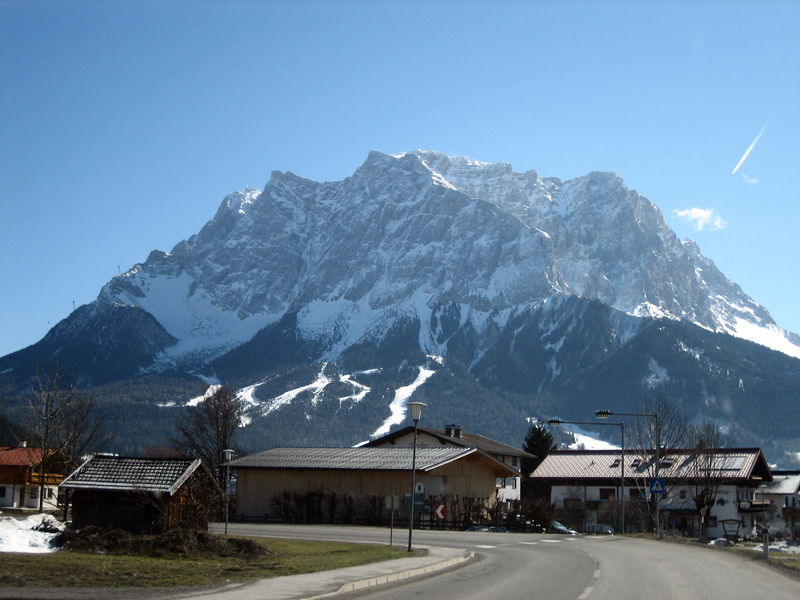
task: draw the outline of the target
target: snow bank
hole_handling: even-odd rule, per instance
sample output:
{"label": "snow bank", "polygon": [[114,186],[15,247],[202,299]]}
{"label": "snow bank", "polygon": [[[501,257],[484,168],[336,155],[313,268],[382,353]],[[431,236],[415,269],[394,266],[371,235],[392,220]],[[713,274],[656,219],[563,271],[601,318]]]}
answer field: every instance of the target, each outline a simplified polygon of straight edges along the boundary
{"label": "snow bank", "polygon": [[57,550],[50,545],[51,541],[56,534],[35,530],[45,524],[48,528],[54,528],[60,530],[64,530],[64,524],[48,515],[36,514],[23,519],[0,516],[0,552],[43,553],[53,552]]}

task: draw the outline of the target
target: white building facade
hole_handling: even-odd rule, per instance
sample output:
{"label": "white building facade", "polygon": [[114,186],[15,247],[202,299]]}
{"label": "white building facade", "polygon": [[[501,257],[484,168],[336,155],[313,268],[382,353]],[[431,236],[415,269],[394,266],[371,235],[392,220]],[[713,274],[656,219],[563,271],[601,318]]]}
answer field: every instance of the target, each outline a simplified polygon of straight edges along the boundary
{"label": "white building facade", "polygon": [[[601,524],[619,526],[620,519],[619,500],[625,498],[626,532],[650,528],[657,498],[660,503],[662,531],[685,535],[696,535],[704,528],[710,537],[733,536],[749,536],[765,522],[768,504],[757,497],[758,486],[773,479],[759,449],[713,449],[700,456],[693,450],[685,449],[662,451],[658,474],[665,482],[665,494],[650,494],[649,485],[655,471],[654,453],[626,452],[624,494],[623,490],[621,454],[619,450],[554,451],[547,456],[531,477],[550,485],[550,499],[559,516],[573,521],[570,525],[584,531],[591,531]],[[696,498],[707,498],[699,507]]]}

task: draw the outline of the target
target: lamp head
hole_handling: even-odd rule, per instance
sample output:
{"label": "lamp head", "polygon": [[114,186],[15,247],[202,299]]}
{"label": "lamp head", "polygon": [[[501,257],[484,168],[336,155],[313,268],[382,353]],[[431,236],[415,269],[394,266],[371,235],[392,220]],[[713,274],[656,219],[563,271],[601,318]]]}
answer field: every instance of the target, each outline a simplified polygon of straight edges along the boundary
{"label": "lamp head", "polygon": [[224,461],[229,463],[232,459],[234,453],[234,449],[224,449],[223,452]]}
{"label": "lamp head", "polygon": [[418,402],[409,402],[408,405],[410,409],[412,421],[417,422],[420,420],[423,407],[428,405],[426,403]]}
{"label": "lamp head", "polygon": [[595,411],[595,417],[602,419],[605,419],[613,415],[613,411],[605,409]]}

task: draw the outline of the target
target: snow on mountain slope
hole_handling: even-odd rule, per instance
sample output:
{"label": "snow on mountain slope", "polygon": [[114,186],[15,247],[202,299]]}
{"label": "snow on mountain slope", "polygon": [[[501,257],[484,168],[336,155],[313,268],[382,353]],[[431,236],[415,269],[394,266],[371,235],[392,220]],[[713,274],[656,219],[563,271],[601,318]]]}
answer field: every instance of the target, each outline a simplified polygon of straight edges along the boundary
{"label": "snow on mountain slope", "polygon": [[692,242],[679,242],[656,206],[625,186],[621,178],[611,173],[594,173],[568,181],[540,177],[533,171],[516,174],[508,163],[486,163],[422,150],[393,156],[372,152],[352,176],[338,182],[318,183],[276,171],[261,193],[251,190],[226,196],[213,219],[196,235],[176,245],[170,254],[154,251],[148,260],[108,283],[101,292],[99,301],[135,306],[149,312],[177,342],[160,354],[156,367],[183,361],[204,363],[244,342],[288,313],[296,313],[298,334],[320,345],[320,360],[332,360],[361,339],[380,338],[402,318],[420,322],[419,347],[427,353],[447,354],[448,339],[435,312],[443,306],[457,306],[459,328],[469,326],[486,345],[508,319],[545,298],[564,294],[593,298],[632,315],[684,319],[716,331],[724,331],[800,357],[800,348],[791,342],[766,311],[723,276]]}
{"label": "snow on mountain slope", "polygon": [[628,189],[620,177],[612,173],[595,173],[565,182],[553,178],[541,179],[535,171],[514,173],[509,163],[481,163],[465,157],[451,157],[432,151],[414,151],[431,170],[467,195],[490,202],[529,226],[542,230],[554,240],[558,270],[572,294],[597,299],[631,315],[684,319],[712,330],[729,333],[799,358],[800,347],[790,339],[790,334],[777,326],[767,311],[743,292],[740,287],[726,278],[691,240],[680,241],[666,224],[659,209],[645,198]]}

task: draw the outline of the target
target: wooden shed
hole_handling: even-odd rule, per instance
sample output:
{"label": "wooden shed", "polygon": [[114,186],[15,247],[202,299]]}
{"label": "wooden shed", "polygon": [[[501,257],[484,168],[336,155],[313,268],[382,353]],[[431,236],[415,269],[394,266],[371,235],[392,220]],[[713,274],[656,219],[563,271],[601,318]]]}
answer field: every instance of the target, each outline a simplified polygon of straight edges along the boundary
{"label": "wooden shed", "polygon": [[60,487],[72,491],[72,522],[75,530],[90,525],[106,528],[117,528],[137,533],[155,533],[176,527],[208,529],[209,503],[221,493],[209,469],[198,459],[168,459],[125,457],[97,454],[90,458],[64,480]]}

